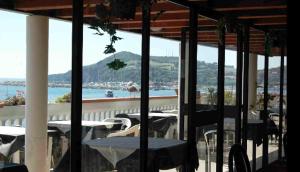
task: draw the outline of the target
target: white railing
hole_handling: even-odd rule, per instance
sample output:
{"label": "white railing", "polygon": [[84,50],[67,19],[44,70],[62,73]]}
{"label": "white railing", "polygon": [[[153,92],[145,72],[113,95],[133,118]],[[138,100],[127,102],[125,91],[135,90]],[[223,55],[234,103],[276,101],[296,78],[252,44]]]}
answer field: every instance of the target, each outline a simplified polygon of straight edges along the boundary
{"label": "white railing", "polygon": [[[98,121],[108,118],[114,117],[117,113],[124,113],[128,114],[133,113],[138,113],[140,110],[140,98],[106,98],[104,99],[83,100],[83,107],[82,118],[83,120]],[[25,126],[25,105],[19,106],[6,106],[0,107],[0,125],[11,126]],[[149,101],[149,110],[172,110],[178,108],[178,100],[177,96],[168,96],[164,97],[151,97]],[[48,121],[59,120],[70,120],[70,103],[61,103],[59,104],[48,104]]]}

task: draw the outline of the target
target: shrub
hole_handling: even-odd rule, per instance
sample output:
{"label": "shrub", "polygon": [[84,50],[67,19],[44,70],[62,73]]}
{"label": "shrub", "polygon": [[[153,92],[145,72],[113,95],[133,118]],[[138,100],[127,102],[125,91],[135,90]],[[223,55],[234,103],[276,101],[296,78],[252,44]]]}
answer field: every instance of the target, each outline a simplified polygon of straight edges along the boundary
{"label": "shrub", "polygon": [[224,104],[227,105],[234,105],[234,99],[233,92],[231,91],[225,91],[224,94]]}
{"label": "shrub", "polygon": [[58,97],[55,101],[55,103],[67,103],[71,102],[71,93],[68,93],[64,95],[60,97]]}
{"label": "shrub", "polygon": [[12,106],[21,105],[25,105],[25,97],[23,96],[14,96],[10,97],[4,100],[4,105],[7,106]]}

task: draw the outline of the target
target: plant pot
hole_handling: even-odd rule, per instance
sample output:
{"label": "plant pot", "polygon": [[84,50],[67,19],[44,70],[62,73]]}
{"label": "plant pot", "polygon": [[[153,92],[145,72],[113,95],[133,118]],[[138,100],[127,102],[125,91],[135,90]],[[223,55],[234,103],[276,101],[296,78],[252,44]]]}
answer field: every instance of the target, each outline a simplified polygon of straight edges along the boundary
{"label": "plant pot", "polygon": [[108,18],[110,14],[109,14],[110,12],[107,8],[107,7],[102,4],[98,5],[96,5],[96,17],[101,20],[104,20]]}
{"label": "plant pot", "polygon": [[134,19],[135,17],[135,13],[137,4],[137,0],[111,0],[111,15],[118,18],[125,19]]}

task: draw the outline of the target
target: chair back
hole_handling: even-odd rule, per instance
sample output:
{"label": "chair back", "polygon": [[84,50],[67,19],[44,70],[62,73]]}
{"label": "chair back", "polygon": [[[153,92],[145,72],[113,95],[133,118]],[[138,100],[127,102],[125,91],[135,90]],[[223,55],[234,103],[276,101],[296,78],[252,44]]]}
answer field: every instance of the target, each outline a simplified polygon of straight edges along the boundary
{"label": "chair back", "polygon": [[126,136],[132,136],[136,137],[140,135],[140,124],[138,124],[126,130],[123,130],[118,132],[112,133],[108,135],[107,136],[107,137],[111,137]]}
{"label": "chair back", "polygon": [[122,124],[121,128],[122,130],[126,130],[130,128],[131,127],[131,123],[130,119],[126,118],[108,118],[101,121],[106,122],[121,122]]}
{"label": "chair back", "polygon": [[151,132],[157,132],[155,133],[159,135],[156,137],[165,137],[165,136],[173,123],[174,125],[176,122],[176,118],[170,117],[165,117],[167,118],[163,118],[157,119],[151,122],[151,124],[149,124],[149,129],[153,131]]}
{"label": "chair back", "polygon": [[131,121],[131,125],[133,126],[139,124],[140,123],[138,119],[129,117],[129,115],[124,113],[119,113],[121,114],[116,114],[115,117],[118,118],[126,118],[130,120]]}
{"label": "chair back", "polygon": [[[231,148],[229,154],[228,160],[229,172],[251,172],[250,163],[247,155],[246,152],[243,147],[239,144],[234,144]],[[235,165],[233,165],[233,160],[235,163]]]}
{"label": "chair back", "polygon": [[283,136],[283,145],[285,158],[287,161],[287,154],[288,156],[287,149],[287,131]]}

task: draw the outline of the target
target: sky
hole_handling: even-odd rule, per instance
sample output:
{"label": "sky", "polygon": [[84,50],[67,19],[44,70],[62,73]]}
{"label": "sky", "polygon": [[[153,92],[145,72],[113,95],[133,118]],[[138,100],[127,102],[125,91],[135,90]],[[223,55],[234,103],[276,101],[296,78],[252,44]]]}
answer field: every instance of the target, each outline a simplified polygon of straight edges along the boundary
{"label": "sky", "polygon": [[[25,78],[26,74],[26,14],[11,12],[0,10],[0,19],[1,23],[0,32],[0,78]],[[53,19],[49,19],[49,59],[48,74],[64,73],[71,69],[71,40],[72,26],[71,22],[67,22],[62,20]],[[109,43],[109,37],[106,35],[100,37],[94,34],[94,31],[90,29],[85,24],[83,35],[83,65],[88,65],[93,64],[111,55],[106,55],[103,53],[105,45]],[[179,42],[171,40],[154,37],[151,37],[150,42],[150,55],[161,56],[179,56]],[[115,44],[116,52],[125,51],[129,51],[137,54],[141,54],[141,35],[122,31],[117,31],[117,36],[124,38]],[[212,47],[198,45],[198,60],[204,61],[210,63],[217,62],[217,49]],[[226,65],[232,65],[236,67],[236,52],[231,50],[226,50],[225,59]],[[270,60],[270,67],[274,67],[279,66],[279,58],[275,58],[278,60]],[[263,69],[263,57],[258,57],[258,69]]]}

